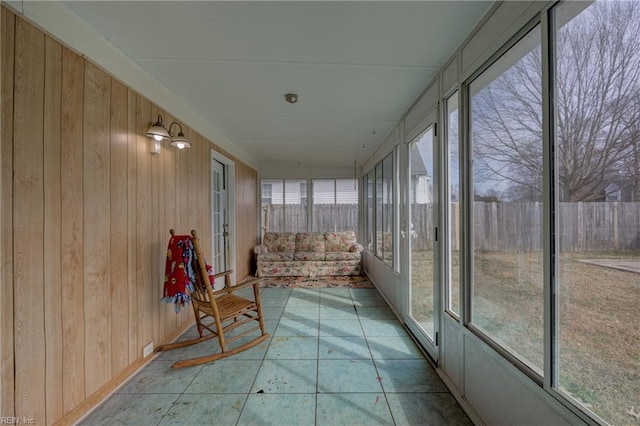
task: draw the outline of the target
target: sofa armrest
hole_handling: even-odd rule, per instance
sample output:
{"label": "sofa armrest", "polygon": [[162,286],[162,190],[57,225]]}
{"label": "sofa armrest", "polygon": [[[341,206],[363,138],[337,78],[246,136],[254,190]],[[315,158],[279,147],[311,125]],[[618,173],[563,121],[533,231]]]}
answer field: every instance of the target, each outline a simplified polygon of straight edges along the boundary
{"label": "sofa armrest", "polygon": [[257,255],[264,254],[268,253],[268,248],[266,245],[262,244],[261,244],[254,247],[254,253]]}
{"label": "sofa armrest", "polygon": [[351,247],[350,248],[350,252],[355,252],[362,253],[364,249],[364,248],[361,244],[357,243],[353,243]]}

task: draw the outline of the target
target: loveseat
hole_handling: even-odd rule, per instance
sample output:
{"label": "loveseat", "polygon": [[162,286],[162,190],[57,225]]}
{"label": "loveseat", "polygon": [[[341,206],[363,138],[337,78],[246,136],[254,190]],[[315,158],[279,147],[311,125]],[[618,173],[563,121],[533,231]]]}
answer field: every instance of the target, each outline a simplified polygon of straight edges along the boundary
{"label": "loveseat", "polygon": [[266,232],[262,243],[254,248],[257,261],[257,276],[261,277],[278,276],[320,276],[361,275],[361,260],[363,248],[356,240],[356,234],[350,230],[342,232],[312,233],[284,233]]}

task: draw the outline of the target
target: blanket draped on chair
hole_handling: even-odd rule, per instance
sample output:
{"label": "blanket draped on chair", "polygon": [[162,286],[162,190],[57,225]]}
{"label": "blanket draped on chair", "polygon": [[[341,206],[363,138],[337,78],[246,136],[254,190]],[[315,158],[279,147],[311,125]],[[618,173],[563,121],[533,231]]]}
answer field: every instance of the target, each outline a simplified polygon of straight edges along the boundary
{"label": "blanket draped on chair", "polygon": [[196,278],[193,265],[196,255],[191,236],[187,235],[174,235],[170,239],[168,244],[165,271],[165,277],[163,295],[162,301],[169,303],[173,303],[177,314],[180,310],[180,308],[191,301],[190,294],[194,289]]}
{"label": "blanket draped on chair", "polygon": [[[170,239],[168,244],[165,271],[165,277],[162,301],[174,304],[176,313],[178,313],[183,306],[191,301],[190,293],[193,291],[196,284],[196,274],[193,268],[194,262],[197,261],[197,256],[191,235],[173,235]],[[214,286],[213,270],[210,264],[206,264],[206,268],[209,275],[209,281]]]}

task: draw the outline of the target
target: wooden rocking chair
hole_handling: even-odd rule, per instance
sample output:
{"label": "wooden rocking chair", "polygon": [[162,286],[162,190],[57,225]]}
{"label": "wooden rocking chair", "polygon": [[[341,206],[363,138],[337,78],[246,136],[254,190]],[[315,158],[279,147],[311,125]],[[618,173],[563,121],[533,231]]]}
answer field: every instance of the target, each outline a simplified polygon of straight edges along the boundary
{"label": "wooden rocking chair", "polygon": [[[159,346],[156,351],[169,350],[188,346],[205,341],[217,336],[221,352],[210,355],[178,361],[173,364],[171,368],[180,368],[204,364],[236,354],[255,346],[269,338],[265,330],[259,291],[260,278],[251,279],[238,285],[231,285],[230,275],[233,271],[226,271],[213,275],[214,279],[224,276],[225,287],[219,290],[214,290],[210,282],[206,264],[200,248],[196,232],[191,230],[192,240],[197,259],[193,260],[193,268],[196,278],[194,290],[191,294],[191,300],[198,332],[200,337]],[[250,341],[239,346],[233,347],[227,346],[231,343],[259,330],[261,334]],[[232,294],[248,287],[253,287],[254,301]],[[228,332],[254,321],[258,324],[232,337],[228,337]],[[173,228],[169,233],[174,236]],[[205,323],[206,318],[212,320]]]}

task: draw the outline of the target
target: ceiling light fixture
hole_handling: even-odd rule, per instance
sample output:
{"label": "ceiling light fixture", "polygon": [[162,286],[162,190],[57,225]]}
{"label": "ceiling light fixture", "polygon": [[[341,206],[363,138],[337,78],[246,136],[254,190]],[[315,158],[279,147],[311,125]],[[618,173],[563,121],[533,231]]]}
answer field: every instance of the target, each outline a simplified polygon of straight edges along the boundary
{"label": "ceiling light fixture", "polygon": [[[170,145],[180,150],[191,147],[191,142],[186,138],[181,125],[178,121],[173,121],[170,125],[168,131],[164,126],[162,116],[159,114],[156,122],[150,126],[146,133],[147,136],[153,139],[153,145],[151,151],[154,154],[159,154],[161,151],[161,144],[164,139],[171,139]],[[171,132],[171,130],[175,124],[179,127],[179,131],[175,137]]]}
{"label": "ceiling light fixture", "polygon": [[289,93],[284,95],[285,99],[288,103],[294,104],[297,103],[298,99],[298,95],[294,93]]}

